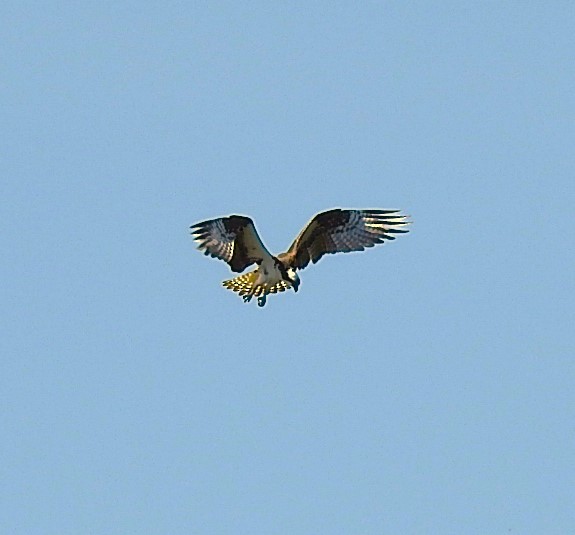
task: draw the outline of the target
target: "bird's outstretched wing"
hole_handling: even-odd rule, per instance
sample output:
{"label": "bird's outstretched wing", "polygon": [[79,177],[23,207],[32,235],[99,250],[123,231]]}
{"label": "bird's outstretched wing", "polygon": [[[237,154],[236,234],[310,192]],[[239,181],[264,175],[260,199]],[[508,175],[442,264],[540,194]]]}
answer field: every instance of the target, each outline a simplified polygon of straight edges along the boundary
{"label": "bird's outstretched wing", "polygon": [[360,251],[385,241],[395,239],[395,234],[408,232],[406,227],[409,223],[407,216],[401,214],[399,210],[357,210],[335,209],[315,215],[303,229],[294,241],[287,252],[277,256],[295,269],[304,269],[310,261],[315,264],[324,254],[331,254],[342,252]]}
{"label": "bird's outstretched wing", "polygon": [[198,249],[202,251],[207,255],[224,260],[234,272],[240,272],[250,265],[256,263],[260,263],[265,258],[271,256],[263,244],[255,228],[252,220],[248,217],[236,215],[219,218],[198,223],[190,227],[193,238],[198,244]]}

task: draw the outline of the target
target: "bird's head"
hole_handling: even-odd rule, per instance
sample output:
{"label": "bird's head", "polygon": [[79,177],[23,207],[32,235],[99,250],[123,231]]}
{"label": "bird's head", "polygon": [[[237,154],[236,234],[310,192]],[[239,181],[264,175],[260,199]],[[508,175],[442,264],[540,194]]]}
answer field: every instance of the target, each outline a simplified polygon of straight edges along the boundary
{"label": "bird's head", "polygon": [[281,271],[283,279],[291,284],[295,292],[297,292],[300,283],[300,279],[296,272],[294,268],[290,267],[288,263],[283,261],[276,258],[276,267]]}
{"label": "bird's head", "polygon": [[287,271],[288,276],[293,287],[295,292],[297,292],[300,284],[300,279],[295,269],[291,268],[290,267]]}

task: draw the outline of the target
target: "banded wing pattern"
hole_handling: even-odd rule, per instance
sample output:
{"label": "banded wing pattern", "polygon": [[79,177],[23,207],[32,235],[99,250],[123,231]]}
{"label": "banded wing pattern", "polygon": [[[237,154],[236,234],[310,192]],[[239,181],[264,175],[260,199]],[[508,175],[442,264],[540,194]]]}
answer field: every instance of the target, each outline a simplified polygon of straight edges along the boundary
{"label": "banded wing pattern", "polygon": [[287,261],[294,269],[304,269],[310,262],[315,263],[326,254],[332,254],[340,252],[362,251],[366,248],[372,247],[387,240],[394,240],[396,234],[409,232],[406,227],[410,222],[407,217],[398,210],[356,210],[334,209],[316,215],[304,228],[293,242],[288,251],[278,257]]}
{"label": "banded wing pattern", "polygon": [[219,218],[198,223],[190,227],[193,238],[198,244],[198,248],[207,255],[223,260],[229,264],[232,271],[240,272],[253,263],[261,262],[264,257],[271,257],[269,253],[261,241],[250,218],[243,216],[234,215],[227,217]]}

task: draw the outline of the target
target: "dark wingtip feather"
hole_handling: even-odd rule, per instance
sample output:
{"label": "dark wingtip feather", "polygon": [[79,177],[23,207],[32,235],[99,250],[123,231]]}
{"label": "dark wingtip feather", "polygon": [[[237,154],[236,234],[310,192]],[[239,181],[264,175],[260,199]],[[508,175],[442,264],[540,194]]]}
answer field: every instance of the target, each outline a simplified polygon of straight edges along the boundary
{"label": "dark wingtip feather", "polygon": [[367,210],[363,210],[363,212],[367,214],[382,215],[393,214],[401,212],[399,211],[401,210],[393,209],[384,210],[378,209],[371,209]]}
{"label": "dark wingtip feather", "polygon": [[405,225],[410,224],[410,221],[409,221],[402,217],[401,219],[382,219],[381,221],[387,225]]}

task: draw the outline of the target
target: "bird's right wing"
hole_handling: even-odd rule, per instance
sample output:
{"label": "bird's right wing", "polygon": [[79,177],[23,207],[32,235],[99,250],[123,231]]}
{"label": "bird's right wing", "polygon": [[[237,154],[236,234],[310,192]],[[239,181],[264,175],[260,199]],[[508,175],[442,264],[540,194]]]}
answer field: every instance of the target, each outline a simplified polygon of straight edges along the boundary
{"label": "bird's right wing", "polygon": [[193,238],[198,244],[198,249],[207,255],[226,261],[234,272],[240,272],[250,265],[256,263],[260,264],[263,259],[272,256],[263,244],[256,230],[252,220],[248,217],[236,215],[219,218],[198,223],[190,227]]}

